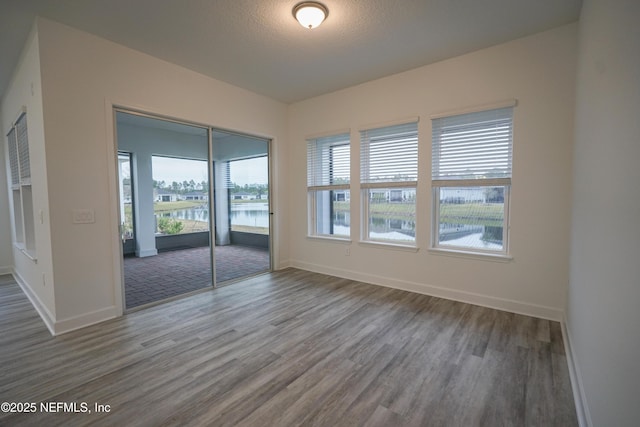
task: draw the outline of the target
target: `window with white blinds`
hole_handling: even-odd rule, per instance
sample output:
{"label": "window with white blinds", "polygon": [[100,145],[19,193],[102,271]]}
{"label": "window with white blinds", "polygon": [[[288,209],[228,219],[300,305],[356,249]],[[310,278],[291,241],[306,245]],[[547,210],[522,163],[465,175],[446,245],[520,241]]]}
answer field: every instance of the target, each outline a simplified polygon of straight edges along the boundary
{"label": "window with white blinds", "polygon": [[18,189],[20,184],[20,176],[18,164],[19,164],[18,158],[18,154],[16,132],[15,127],[11,129],[11,130],[7,136],[8,140],[9,161],[10,165],[11,185],[13,189]]}
{"label": "window with white blinds", "polygon": [[20,180],[22,184],[30,181],[31,177],[28,139],[27,130],[27,118],[26,114],[22,114],[16,123],[15,127],[16,131],[19,168],[20,174]]}
{"label": "window with white blinds", "polygon": [[433,248],[504,254],[508,253],[508,220],[509,198],[512,170],[513,134],[513,107],[501,108],[432,119],[432,178],[434,219],[432,244]]}
{"label": "window with white blinds", "polygon": [[401,186],[407,184],[413,184],[417,183],[418,161],[418,135],[417,122],[374,129],[362,130],[360,134],[361,138],[361,184],[363,188],[371,188],[387,186]]}
{"label": "window with white blinds", "polygon": [[350,233],[350,139],[349,132],[336,135],[311,139],[307,139],[307,185],[309,204],[309,234],[313,236],[348,237]]}
{"label": "window with white blinds", "polygon": [[462,182],[467,182],[481,179],[486,180],[491,179],[504,185],[510,182],[512,166],[513,110],[511,107],[433,119],[432,126],[432,180],[439,185],[458,185]]}
{"label": "window with white blinds", "polygon": [[338,135],[307,140],[307,184],[309,189],[320,189],[326,187],[348,189],[350,180],[350,143],[349,134]]}
{"label": "window with white blinds", "polygon": [[360,182],[362,198],[362,239],[366,241],[415,246],[416,224],[416,191],[418,175],[418,122],[414,121],[409,123],[363,130],[360,132],[361,142],[360,165],[361,169]]}

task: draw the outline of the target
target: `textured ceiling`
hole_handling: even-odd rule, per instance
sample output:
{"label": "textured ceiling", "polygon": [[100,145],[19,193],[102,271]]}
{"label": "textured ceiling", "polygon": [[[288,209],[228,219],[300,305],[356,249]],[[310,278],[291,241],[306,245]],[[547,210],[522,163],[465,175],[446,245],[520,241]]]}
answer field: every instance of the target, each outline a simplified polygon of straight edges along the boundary
{"label": "textured ceiling", "polygon": [[578,20],[582,0],[321,0],[330,10],[328,19],[317,29],[309,30],[299,25],[292,16],[292,9],[300,0],[0,0],[0,96],[4,93],[35,16],[43,16],[218,79],[287,103],[297,101],[497,44]]}

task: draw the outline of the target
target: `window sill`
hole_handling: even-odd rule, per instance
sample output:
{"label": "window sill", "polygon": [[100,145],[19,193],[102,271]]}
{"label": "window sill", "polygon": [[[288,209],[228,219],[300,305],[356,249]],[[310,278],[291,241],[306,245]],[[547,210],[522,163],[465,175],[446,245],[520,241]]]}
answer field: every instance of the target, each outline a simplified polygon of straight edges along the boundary
{"label": "window sill", "polygon": [[24,245],[20,243],[14,243],[14,246],[28,258],[34,262],[35,263],[37,263],[37,258],[35,250],[32,250],[26,249]]}
{"label": "window sill", "polygon": [[309,235],[308,234],[307,239],[312,240],[322,241],[334,243],[346,244],[350,244],[352,243],[351,239],[343,237],[336,237],[321,235]]}
{"label": "window sill", "polygon": [[380,249],[388,249],[409,252],[418,252],[419,248],[415,246],[382,242],[366,241],[358,241],[359,245],[372,247]]}
{"label": "window sill", "polygon": [[477,252],[460,250],[451,249],[435,248],[429,248],[428,251],[435,255],[446,256],[450,256],[462,258],[475,259],[506,263],[512,261],[513,257],[507,254],[497,254]]}

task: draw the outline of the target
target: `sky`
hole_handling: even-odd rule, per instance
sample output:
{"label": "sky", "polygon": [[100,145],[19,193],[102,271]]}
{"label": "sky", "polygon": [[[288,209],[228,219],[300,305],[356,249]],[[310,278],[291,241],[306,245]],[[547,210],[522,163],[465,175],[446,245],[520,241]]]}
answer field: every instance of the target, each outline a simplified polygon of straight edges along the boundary
{"label": "sky", "polygon": [[[157,181],[164,181],[170,185],[173,181],[180,182],[192,180],[197,183],[208,180],[207,162],[203,161],[171,158],[154,156],[152,161],[153,175],[153,179]],[[252,184],[267,184],[268,178],[267,157],[263,157],[253,159],[243,160],[232,162],[230,174],[231,181],[239,185]]]}
{"label": "sky", "polygon": [[230,178],[231,182],[241,185],[250,184],[268,184],[268,166],[267,157],[260,157],[258,158],[236,161],[231,163],[230,174]]}

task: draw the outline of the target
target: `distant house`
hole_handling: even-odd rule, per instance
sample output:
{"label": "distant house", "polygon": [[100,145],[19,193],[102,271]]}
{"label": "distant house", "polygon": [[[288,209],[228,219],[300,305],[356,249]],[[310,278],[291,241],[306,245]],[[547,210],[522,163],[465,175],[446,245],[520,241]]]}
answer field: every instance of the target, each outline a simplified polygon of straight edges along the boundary
{"label": "distant house", "polygon": [[335,190],[333,191],[333,195],[334,201],[340,202],[349,201],[350,201],[350,191],[348,190]]}
{"label": "distant house", "polygon": [[188,201],[207,201],[208,197],[207,193],[203,192],[190,192],[183,195],[182,194],[182,199]]}
{"label": "distant house", "polygon": [[451,187],[453,188],[444,187],[440,189],[440,198],[441,202],[446,203],[458,204],[474,202],[479,203],[487,203],[487,194],[484,188],[474,187],[463,188]]}
{"label": "distant house", "polygon": [[386,203],[384,202],[397,203],[406,202],[415,200],[416,193],[416,189],[405,189],[399,188],[397,189],[394,188],[390,189],[370,189],[370,198],[372,202],[379,202]]}
{"label": "distant house", "polygon": [[232,199],[235,200],[254,200],[256,199],[256,195],[255,194],[243,193],[233,193],[232,195]]}
{"label": "distant house", "polygon": [[154,201],[157,202],[175,202],[180,200],[180,199],[179,195],[170,191],[163,189],[157,189],[154,191],[155,195]]}

